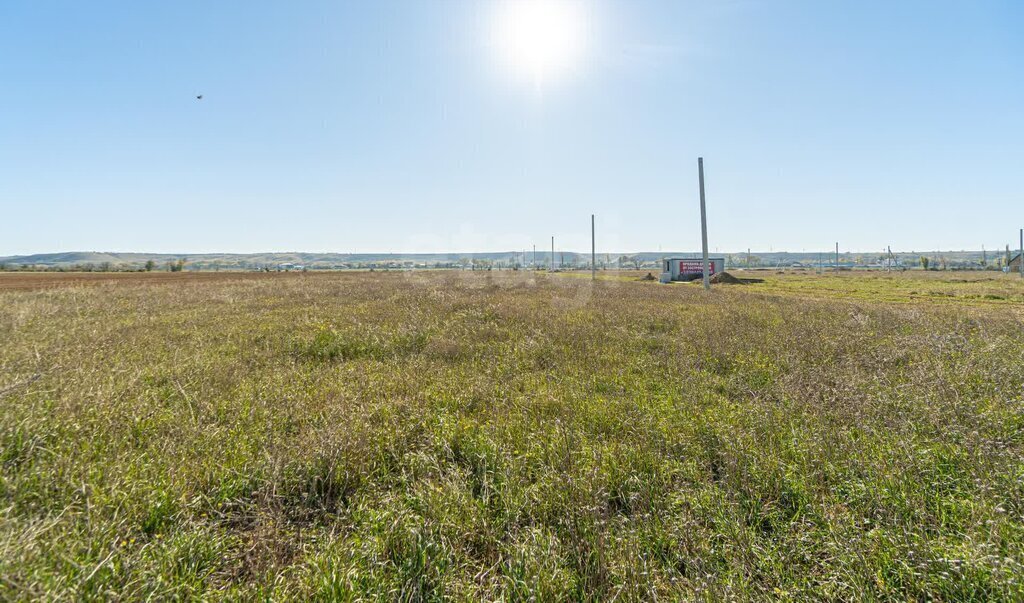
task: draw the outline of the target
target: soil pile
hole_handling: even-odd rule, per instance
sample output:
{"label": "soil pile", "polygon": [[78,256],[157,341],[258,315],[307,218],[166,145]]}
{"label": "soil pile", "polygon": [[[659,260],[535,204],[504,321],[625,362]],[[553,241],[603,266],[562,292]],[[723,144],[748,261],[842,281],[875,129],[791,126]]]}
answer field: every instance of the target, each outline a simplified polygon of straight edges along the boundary
{"label": "soil pile", "polygon": [[710,279],[711,284],[745,284],[744,281],[733,276],[727,272],[722,272],[714,274]]}

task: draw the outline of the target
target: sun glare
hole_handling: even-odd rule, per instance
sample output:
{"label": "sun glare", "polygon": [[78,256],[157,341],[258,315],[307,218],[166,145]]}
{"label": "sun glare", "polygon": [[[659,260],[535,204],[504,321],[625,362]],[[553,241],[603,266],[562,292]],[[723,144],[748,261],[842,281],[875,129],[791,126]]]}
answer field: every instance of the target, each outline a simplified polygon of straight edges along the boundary
{"label": "sun glare", "polygon": [[501,60],[512,73],[538,86],[564,75],[579,62],[585,49],[586,41],[585,12],[580,0],[503,0],[499,5],[495,18],[494,37]]}

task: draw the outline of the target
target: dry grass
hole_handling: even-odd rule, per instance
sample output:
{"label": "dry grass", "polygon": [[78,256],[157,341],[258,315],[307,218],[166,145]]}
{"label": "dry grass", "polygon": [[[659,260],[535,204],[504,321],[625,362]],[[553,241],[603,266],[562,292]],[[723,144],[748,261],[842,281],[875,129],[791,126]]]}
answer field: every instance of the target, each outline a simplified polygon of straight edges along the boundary
{"label": "dry grass", "polygon": [[[139,281],[0,293],[0,599],[463,599],[860,599],[1021,600],[1024,596],[1024,334],[1019,281],[896,284],[868,279],[779,280],[704,294],[697,287],[505,274],[377,274],[185,279],[170,285]],[[987,305],[965,295],[998,289],[1007,299]],[[912,296],[910,290],[946,290],[952,296]]]}
{"label": "dry grass", "polygon": [[331,278],[334,273],[324,272],[305,273],[299,272],[288,272],[278,273],[225,271],[221,272],[167,272],[163,271],[139,272],[19,272],[0,272],[0,291],[20,290],[24,291],[74,286],[97,285],[121,285],[126,286],[139,285],[205,283],[228,281],[257,281],[274,279],[278,280],[300,278]]}

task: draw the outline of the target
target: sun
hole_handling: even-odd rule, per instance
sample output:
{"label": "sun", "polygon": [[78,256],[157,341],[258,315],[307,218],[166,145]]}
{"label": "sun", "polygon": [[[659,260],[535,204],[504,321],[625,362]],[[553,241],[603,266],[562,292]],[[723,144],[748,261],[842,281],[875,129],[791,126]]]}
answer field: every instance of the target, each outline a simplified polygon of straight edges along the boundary
{"label": "sun", "polygon": [[586,12],[580,0],[504,0],[499,3],[495,16],[493,36],[501,60],[511,73],[538,86],[563,76],[573,69],[580,61],[586,47]]}

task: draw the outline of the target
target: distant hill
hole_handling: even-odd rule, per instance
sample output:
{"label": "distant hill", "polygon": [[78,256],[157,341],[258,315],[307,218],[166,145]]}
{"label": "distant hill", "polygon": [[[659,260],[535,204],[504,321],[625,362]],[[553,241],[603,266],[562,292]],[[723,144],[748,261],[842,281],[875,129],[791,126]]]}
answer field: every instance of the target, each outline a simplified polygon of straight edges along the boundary
{"label": "distant hill", "polygon": [[[141,270],[150,260],[156,264],[156,269],[165,269],[171,263],[185,258],[185,270],[235,270],[292,269],[299,267],[316,270],[331,269],[362,269],[443,268],[533,265],[534,253],[506,252],[414,254],[362,253],[358,254],[291,252],[240,254],[224,253],[187,254],[103,252],[90,251],[86,252],[66,252],[0,257],[0,269],[17,269],[27,267],[42,269],[86,270]],[[729,267],[790,267],[797,265],[809,267],[834,265],[835,257],[833,253],[756,252],[748,253],[715,253],[711,256],[725,257]],[[987,266],[994,266],[1004,252],[961,251],[933,252],[894,252],[895,259],[907,266],[918,267],[922,256],[927,257],[934,268],[944,264],[955,268],[980,267],[984,256]],[[598,253],[597,257],[599,266],[623,266],[656,269],[660,259],[667,257],[699,257],[699,252],[666,251],[660,252]],[[877,266],[885,260],[884,253],[840,253],[840,263],[845,266]],[[577,267],[589,265],[590,254],[555,250],[555,266]],[[550,251],[537,251],[535,264],[546,267],[550,259]]]}
{"label": "distant hill", "polygon": [[[0,263],[11,265],[29,265],[51,267],[66,267],[89,264],[96,265],[107,263],[114,265],[143,265],[149,260],[161,265],[184,258],[190,266],[250,267],[289,264],[323,268],[335,265],[400,262],[409,262],[425,264],[454,263],[475,259],[496,262],[521,261],[521,253],[512,252],[418,254],[402,254],[380,253],[358,254],[295,252],[239,254],[223,253],[189,254],[102,252],[63,252],[53,253],[0,257]],[[538,263],[542,256],[538,252]]]}

